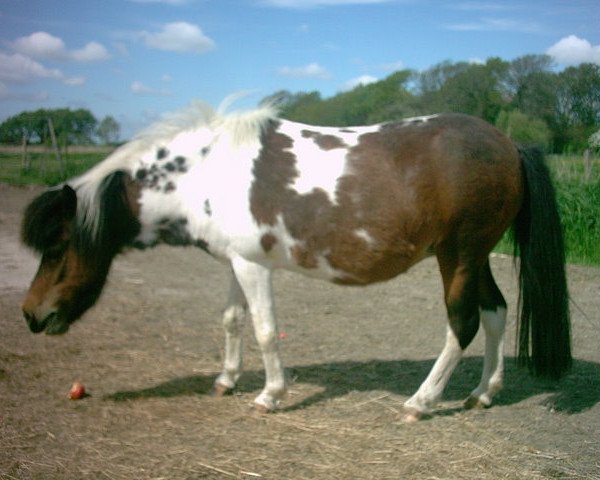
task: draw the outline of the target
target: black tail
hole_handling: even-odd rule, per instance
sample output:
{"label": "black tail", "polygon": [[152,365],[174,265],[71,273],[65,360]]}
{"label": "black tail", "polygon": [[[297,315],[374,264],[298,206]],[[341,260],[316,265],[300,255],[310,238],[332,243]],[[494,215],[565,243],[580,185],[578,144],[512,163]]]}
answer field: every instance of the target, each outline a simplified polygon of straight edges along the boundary
{"label": "black tail", "polygon": [[568,305],[568,294],[565,270],[565,250],[562,227],[550,174],[540,150],[529,148],[519,148],[525,184],[525,191],[523,204],[514,224],[515,250],[520,253],[520,316],[518,324],[518,360],[520,364],[529,366],[536,375],[558,378],[568,370],[571,365],[570,323]]}

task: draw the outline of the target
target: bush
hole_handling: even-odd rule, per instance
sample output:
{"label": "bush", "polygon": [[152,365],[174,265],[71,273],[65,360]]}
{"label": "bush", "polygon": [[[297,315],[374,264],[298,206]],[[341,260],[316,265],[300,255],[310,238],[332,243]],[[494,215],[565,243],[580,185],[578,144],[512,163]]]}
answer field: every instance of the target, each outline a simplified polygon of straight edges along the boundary
{"label": "bush", "polygon": [[518,143],[533,145],[538,145],[546,149],[550,146],[551,133],[549,128],[543,120],[529,116],[517,110],[500,112],[496,121],[496,126],[514,141]]}

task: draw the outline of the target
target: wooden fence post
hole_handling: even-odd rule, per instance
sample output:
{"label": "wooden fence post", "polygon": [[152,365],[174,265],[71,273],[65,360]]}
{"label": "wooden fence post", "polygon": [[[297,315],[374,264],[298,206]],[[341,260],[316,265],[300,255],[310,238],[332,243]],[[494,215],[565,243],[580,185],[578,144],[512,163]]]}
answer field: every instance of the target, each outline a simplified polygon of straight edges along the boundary
{"label": "wooden fence post", "polygon": [[27,136],[23,134],[22,143],[22,169],[28,171],[31,167],[31,159],[29,155],[27,150],[28,144]]}

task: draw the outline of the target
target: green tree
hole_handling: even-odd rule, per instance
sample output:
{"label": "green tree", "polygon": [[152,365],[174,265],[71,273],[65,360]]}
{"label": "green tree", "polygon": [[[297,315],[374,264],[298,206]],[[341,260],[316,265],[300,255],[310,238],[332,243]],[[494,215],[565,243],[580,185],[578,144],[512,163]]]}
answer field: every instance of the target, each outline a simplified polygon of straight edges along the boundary
{"label": "green tree", "polygon": [[519,85],[512,102],[512,106],[518,109],[528,115],[544,119],[548,125],[554,124],[554,118],[556,113],[557,93],[558,85],[557,87],[558,78],[557,74],[549,71],[532,72],[521,78]]}
{"label": "green tree", "polygon": [[107,144],[114,144],[119,141],[120,131],[120,127],[117,121],[111,116],[105,116],[100,122],[96,130],[96,134],[102,143]]}
{"label": "green tree", "polygon": [[31,112],[23,112],[7,119],[0,126],[0,143],[20,143],[24,137],[31,143],[42,143],[48,140],[49,135],[48,119],[51,119],[59,143],[63,144],[72,143],[76,144],[93,143],[93,137],[97,121],[93,115],[86,109],[71,110],[62,108],[51,110],[41,109]]}
{"label": "green tree", "polygon": [[493,123],[499,113],[508,103],[506,88],[509,63],[497,58],[491,58],[484,64],[462,62],[454,63],[447,61],[441,63],[417,75],[415,83],[418,96],[415,109],[422,114],[428,114],[446,111],[459,112],[474,115]]}
{"label": "green tree", "polygon": [[97,120],[89,110],[83,109],[79,109],[71,112],[69,125],[68,136],[70,143],[81,144],[94,143],[94,136],[97,124]]}
{"label": "green tree", "polygon": [[320,93],[316,91],[306,93],[302,92],[294,94],[286,91],[280,91],[273,96],[268,98],[276,97],[278,103],[281,109],[281,114],[283,117],[310,124],[319,123],[319,116],[322,109],[322,101]]}
{"label": "green tree", "polygon": [[460,62],[456,63],[446,60],[426,70],[415,75],[415,83],[417,98],[417,105],[416,110],[421,114],[431,114],[449,110],[450,108],[447,96],[443,91],[444,86],[453,78],[469,69],[470,64],[466,62]]}
{"label": "green tree", "polygon": [[10,144],[18,144],[25,138],[28,143],[31,142],[36,134],[36,130],[34,124],[34,118],[32,112],[24,112],[18,115],[13,116],[4,121],[0,126],[0,142]]}
{"label": "green tree", "polygon": [[524,144],[532,144],[539,145],[547,149],[551,141],[551,131],[544,121],[538,118],[531,117],[517,110],[503,111],[499,114],[496,122],[496,126],[516,142]]}
{"label": "green tree", "polygon": [[576,67],[571,67],[558,74],[554,124],[555,140],[555,148],[561,152],[567,150],[580,151],[585,148],[588,138],[600,126],[600,66],[592,64],[583,64]]}
{"label": "green tree", "polygon": [[461,72],[449,79],[443,86],[440,91],[441,96],[449,111],[458,112],[474,115],[493,123],[501,110],[507,103],[501,92],[501,84],[508,68],[508,63],[497,58],[491,58],[484,64],[471,64]]}
{"label": "green tree", "polygon": [[403,70],[392,74],[383,80],[366,85],[360,85],[349,91],[340,93],[328,99],[321,99],[319,92],[304,93],[293,95],[283,92],[278,93],[287,102],[282,109],[282,116],[289,119],[310,124],[316,124],[338,126],[345,126],[365,124],[398,118],[407,110],[404,106],[408,104],[413,97],[407,90],[406,85],[413,73],[408,70]]}
{"label": "green tree", "polygon": [[550,73],[553,64],[552,59],[549,55],[526,55],[517,58],[511,61],[506,73],[504,81],[504,86],[506,94],[511,97],[518,108],[521,108],[522,100],[521,96],[529,91],[528,85],[531,83],[531,79],[541,74]]}

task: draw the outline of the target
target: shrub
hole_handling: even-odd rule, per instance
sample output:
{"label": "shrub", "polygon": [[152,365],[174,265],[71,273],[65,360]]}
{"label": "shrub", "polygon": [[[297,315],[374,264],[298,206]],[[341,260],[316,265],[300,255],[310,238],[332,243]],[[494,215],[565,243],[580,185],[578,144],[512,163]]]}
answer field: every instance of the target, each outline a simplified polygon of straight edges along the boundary
{"label": "shrub", "polygon": [[516,109],[511,111],[501,111],[496,121],[496,126],[506,134],[513,140],[518,143],[533,145],[539,145],[545,149],[550,145],[551,133],[549,128],[543,120],[529,116]]}

